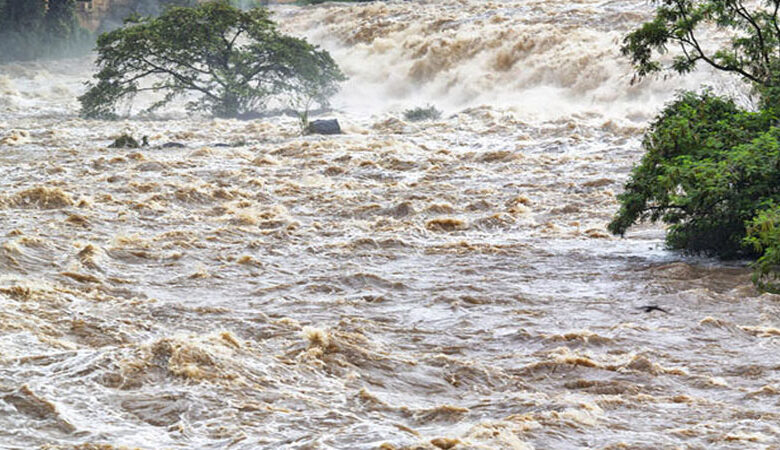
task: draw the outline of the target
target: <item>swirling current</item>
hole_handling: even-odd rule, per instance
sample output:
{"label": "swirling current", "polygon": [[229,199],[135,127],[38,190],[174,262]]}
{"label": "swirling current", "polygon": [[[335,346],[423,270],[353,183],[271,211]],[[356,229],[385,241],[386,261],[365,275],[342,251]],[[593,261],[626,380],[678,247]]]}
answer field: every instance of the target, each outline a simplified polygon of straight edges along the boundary
{"label": "swirling current", "polygon": [[[604,229],[617,208],[616,196],[640,156],[642,131],[676,90],[708,83],[718,90],[740,94],[742,85],[704,69],[682,78],[631,83],[632,70],[618,51],[623,34],[650,17],[652,5],[642,1],[397,0],[384,2],[273,7],[283,31],[305,37],[330,51],[349,77],[333,106],[345,133],[337,136],[300,136],[295,119],[284,116],[244,121],[192,116],[176,105],[152,117],[129,108],[126,120],[107,122],[80,119],[77,100],[92,72],[93,57],[0,65],[0,448],[93,449],[130,448],[331,449],[776,448],[780,440],[780,297],[756,292],[745,264],[688,257],[664,250],[661,226],[642,225],[620,240]],[[430,103],[445,113],[435,121],[408,122],[401,112]],[[107,146],[122,133],[148,136],[150,147],[118,150]],[[669,313],[636,309],[657,304]]]}

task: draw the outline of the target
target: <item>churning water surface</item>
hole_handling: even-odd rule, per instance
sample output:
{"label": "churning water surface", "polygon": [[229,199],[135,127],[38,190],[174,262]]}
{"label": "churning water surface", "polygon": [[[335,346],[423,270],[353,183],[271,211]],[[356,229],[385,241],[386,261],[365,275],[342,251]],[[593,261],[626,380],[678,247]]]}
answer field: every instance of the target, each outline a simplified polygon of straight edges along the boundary
{"label": "churning water surface", "polygon": [[[286,32],[302,35],[328,49],[350,77],[335,104],[345,135],[299,137],[296,121],[287,117],[241,121],[191,117],[177,106],[153,118],[133,111],[120,122],[82,121],[76,100],[92,70],[90,58],[0,65],[0,448],[308,448],[317,449],[776,448],[780,439],[780,299],[754,291],[746,268],[664,252],[662,228],[642,226],[620,240],[604,230],[617,208],[616,195],[640,156],[641,131],[676,90],[706,82],[735,93],[741,86],[704,70],[684,79],[648,80],[631,86],[631,70],[619,54],[620,38],[651,14],[645,1],[519,1],[441,0],[277,8],[276,17]],[[405,122],[401,111],[428,103],[445,110],[439,121]],[[106,147],[122,132],[148,136],[152,146],[133,150]],[[670,313],[638,311],[642,305],[660,305]]]}

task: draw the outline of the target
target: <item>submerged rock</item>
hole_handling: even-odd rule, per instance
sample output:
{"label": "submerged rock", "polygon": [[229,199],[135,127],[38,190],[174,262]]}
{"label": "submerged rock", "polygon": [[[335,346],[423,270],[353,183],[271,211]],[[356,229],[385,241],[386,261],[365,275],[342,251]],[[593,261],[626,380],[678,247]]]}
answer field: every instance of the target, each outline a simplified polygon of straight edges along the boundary
{"label": "submerged rock", "polygon": [[327,135],[340,134],[342,133],[337,119],[329,119],[325,120],[316,120],[309,123],[306,130],[308,134],[320,134]]}

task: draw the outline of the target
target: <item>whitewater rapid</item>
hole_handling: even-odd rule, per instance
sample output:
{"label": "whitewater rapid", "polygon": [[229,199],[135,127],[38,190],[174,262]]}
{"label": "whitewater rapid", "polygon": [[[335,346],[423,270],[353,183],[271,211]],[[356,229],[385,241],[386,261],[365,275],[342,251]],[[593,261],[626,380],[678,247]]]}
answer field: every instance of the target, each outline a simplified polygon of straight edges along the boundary
{"label": "whitewater rapid", "polygon": [[[150,117],[134,106],[124,120],[108,122],[79,119],[77,98],[90,75],[92,58],[0,65],[0,448],[320,448],[324,449],[773,448],[780,440],[780,383],[778,368],[780,297],[756,292],[745,266],[665,252],[662,227],[642,225],[620,240],[604,230],[618,205],[615,197],[641,155],[639,143],[647,123],[677,90],[709,83],[722,92],[743,92],[737,82],[703,69],[684,79],[632,81],[631,69],[619,53],[620,37],[651,14],[645,1],[387,1],[274,8],[283,31],[306,37],[329,50],[350,78],[334,103],[344,136],[300,136],[296,119],[284,117],[243,121],[190,116],[179,104]],[[408,122],[401,112],[430,103],[445,112],[439,121]],[[150,148],[112,149],[107,145],[122,133],[148,137]],[[645,313],[636,308],[653,303],[671,311]]]}

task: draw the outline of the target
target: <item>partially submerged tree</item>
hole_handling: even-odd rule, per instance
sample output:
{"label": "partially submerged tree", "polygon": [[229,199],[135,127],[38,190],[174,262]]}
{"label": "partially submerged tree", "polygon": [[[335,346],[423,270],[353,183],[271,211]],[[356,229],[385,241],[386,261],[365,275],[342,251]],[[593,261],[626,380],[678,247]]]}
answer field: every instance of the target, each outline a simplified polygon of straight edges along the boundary
{"label": "partially submerged tree", "polygon": [[778,155],[778,129],[771,127],[773,116],[764,112],[743,112],[731,101],[717,97],[706,91],[701,94],[685,93],[667,107],[652,124],[643,141],[645,154],[626,185],[625,192],[619,195],[621,210],[608,227],[612,232],[623,235],[632,224],[642,220],[661,220],[669,225],[666,242],[672,248],[732,258],[750,254],[752,250],[743,246],[742,241],[745,235],[745,222],[752,219],[768,199],[780,196],[780,169]]}
{"label": "partially submerged tree", "polygon": [[[623,193],[618,196],[622,207],[609,226],[610,231],[622,236],[632,224],[645,220],[668,223],[667,244],[670,248],[725,257],[757,257],[755,280],[760,288],[779,291],[780,235],[780,161],[780,129],[777,125],[780,106],[780,29],[778,18],[780,0],[765,1],[758,5],[735,0],[661,0],[655,18],[627,36],[621,51],[630,57],[640,78],[667,69],[680,74],[688,73],[701,62],[720,70],[736,74],[751,86],[760,99],[758,112],[739,109],[733,101],[718,97],[707,90],[700,94],[683,93],[658,116],[644,137],[643,146],[646,152],[639,166],[635,167]],[[712,25],[723,31],[731,31],[727,46],[714,49],[702,41],[702,27]],[[659,57],[675,46],[680,52],[665,66]]]}
{"label": "partially submerged tree", "polygon": [[131,18],[123,28],[99,36],[96,81],[81,98],[82,116],[94,118],[113,118],[118,104],[144,91],[161,92],[165,96],[149,108],[155,109],[184,94],[194,94],[200,97],[188,104],[190,110],[204,110],[220,117],[233,117],[246,113],[262,110],[273,96],[298,95],[301,91],[312,92],[315,100],[322,104],[337,91],[338,85],[345,77],[328,53],[298,38],[287,36],[278,32],[266,9],[260,8],[243,11],[230,5],[228,1],[213,1],[194,7],[172,7],[156,18]]}

